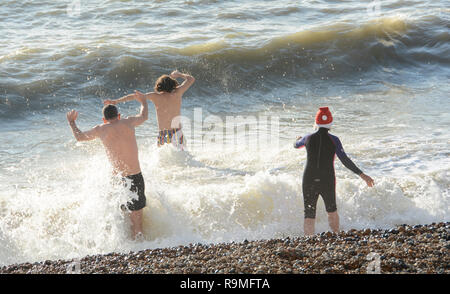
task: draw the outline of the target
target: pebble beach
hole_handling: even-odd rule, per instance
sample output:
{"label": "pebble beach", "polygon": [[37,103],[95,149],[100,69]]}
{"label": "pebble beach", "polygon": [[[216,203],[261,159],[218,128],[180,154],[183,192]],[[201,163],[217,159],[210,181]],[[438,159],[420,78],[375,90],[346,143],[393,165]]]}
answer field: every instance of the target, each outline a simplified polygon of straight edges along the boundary
{"label": "pebble beach", "polygon": [[[2,0],[0,7],[0,34],[4,41],[0,47],[0,273],[65,273],[73,265],[83,273],[366,273],[368,265],[380,264],[380,273],[448,273],[446,228],[450,213],[450,99],[450,53],[449,0],[319,0],[238,1],[222,0],[175,0],[153,1],[131,0]],[[72,110],[78,111],[77,126],[84,133],[102,123],[104,101],[118,99],[136,91],[151,93],[158,78],[177,70],[195,77],[196,82],[183,94],[182,103],[172,104],[180,115],[186,147],[181,153],[168,144],[158,147],[159,130],[165,128],[161,117],[171,113],[149,101],[148,119],[134,130],[147,201],[142,218],[145,242],[130,241],[131,220],[119,207],[129,201],[129,188],[112,185],[113,166],[101,138],[78,143],[65,116]],[[376,183],[370,188],[337,158],[334,165],[336,201],[342,230],[363,230],[329,234],[327,215],[322,199],[317,202],[316,230],[320,234],[306,239],[301,228],[304,216],[303,177],[308,160],[308,150],[292,148],[296,138],[313,134],[317,110],[328,106],[334,122],[329,132],[338,137],[349,158]],[[140,110],[140,102],[128,101],[117,105],[122,118],[135,116]]]}
{"label": "pebble beach", "polygon": [[60,260],[8,265],[0,268],[1,274],[63,274],[70,273],[93,274],[263,274],[362,274],[371,273],[394,274],[450,274],[449,236],[450,222],[442,222],[428,225],[401,225],[388,230],[374,230],[370,229],[343,231],[337,234],[326,232],[307,237],[275,239],[214,244],[194,244],[168,248],[152,249],[136,252],[87,256],[78,260]]}

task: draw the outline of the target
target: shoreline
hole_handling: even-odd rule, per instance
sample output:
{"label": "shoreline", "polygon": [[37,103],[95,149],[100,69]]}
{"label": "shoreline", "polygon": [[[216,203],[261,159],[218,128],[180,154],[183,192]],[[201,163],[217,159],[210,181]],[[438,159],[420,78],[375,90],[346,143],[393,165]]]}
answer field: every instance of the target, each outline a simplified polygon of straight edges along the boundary
{"label": "shoreline", "polygon": [[0,268],[0,274],[61,274],[72,273],[91,274],[95,273],[106,274],[114,273],[125,274],[330,274],[334,273],[342,274],[391,273],[405,273],[450,274],[450,221],[426,225],[401,225],[389,230],[353,230],[337,233],[325,232],[308,237],[287,238],[213,244],[193,244],[168,248],[151,249],[135,252],[87,256],[80,259],[78,263],[73,260],[59,260],[7,265]]}

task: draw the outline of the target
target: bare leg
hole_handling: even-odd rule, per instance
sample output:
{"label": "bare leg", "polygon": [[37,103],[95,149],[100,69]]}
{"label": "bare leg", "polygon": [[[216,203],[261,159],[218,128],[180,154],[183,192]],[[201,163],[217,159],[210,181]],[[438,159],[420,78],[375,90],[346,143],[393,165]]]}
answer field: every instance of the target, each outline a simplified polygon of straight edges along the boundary
{"label": "bare leg", "polygon": [[304,221],[304,234],[307,235],[313,235],[315,232],[315,218],[305,218]]}
{"label": "bare leg", "polygon": [[337,211],[329,213],[328,214],[328,219],[329,225],[332,231],[336,233],[340,232],[339,231],[339,217]]}
{"label": "bare leg", "polygon": [[132,239],[135,240],[138,235],[143,234],[142,223],[142,219],[143,209],[142,209],[135,211],[131,211],[130,216],[131,221],[132,225]]}

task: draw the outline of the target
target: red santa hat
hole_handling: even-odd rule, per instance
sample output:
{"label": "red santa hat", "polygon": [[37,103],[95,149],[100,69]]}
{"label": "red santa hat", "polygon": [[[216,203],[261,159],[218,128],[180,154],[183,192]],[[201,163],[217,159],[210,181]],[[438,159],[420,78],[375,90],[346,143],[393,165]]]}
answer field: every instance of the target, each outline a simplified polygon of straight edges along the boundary
{"label": "red santa hat", "polygon": [[316,115],[315,120],[315,127],[316,125],[319,129],[321,127],[330,129],[329,128],[331,127],[333,120],[332,114],[331,113],[328,107],[320,107],[319,110]]}

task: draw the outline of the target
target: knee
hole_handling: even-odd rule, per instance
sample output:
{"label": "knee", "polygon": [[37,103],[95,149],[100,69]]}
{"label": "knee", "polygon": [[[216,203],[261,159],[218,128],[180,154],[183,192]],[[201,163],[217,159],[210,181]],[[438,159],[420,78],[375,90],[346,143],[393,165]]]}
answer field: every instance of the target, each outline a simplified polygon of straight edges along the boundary
{"label": "knee", "polygon": [[305,220],[315,220],[315,211],[311,212],[310,210],[309,212],[305,212]]}

